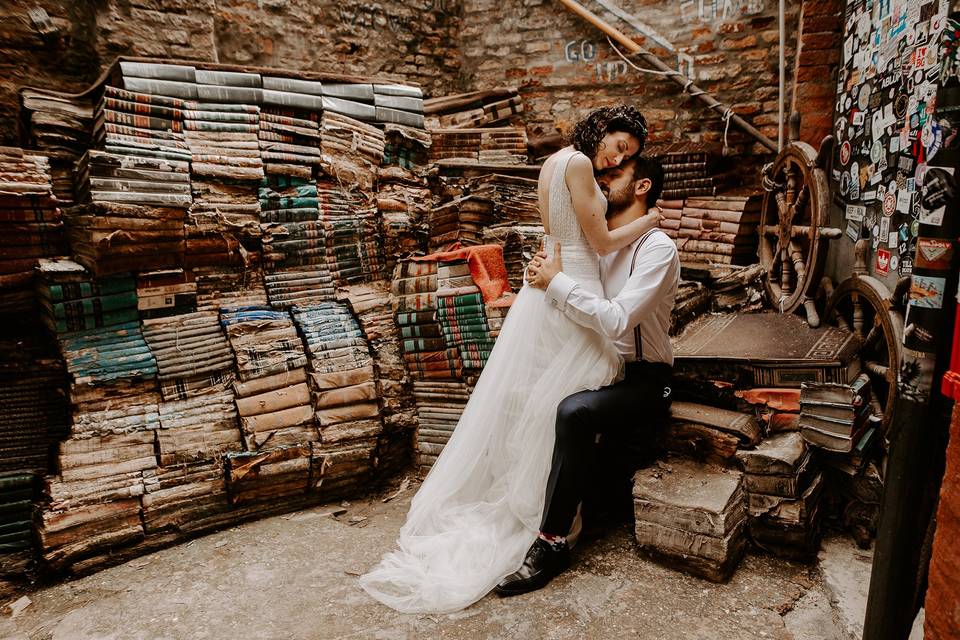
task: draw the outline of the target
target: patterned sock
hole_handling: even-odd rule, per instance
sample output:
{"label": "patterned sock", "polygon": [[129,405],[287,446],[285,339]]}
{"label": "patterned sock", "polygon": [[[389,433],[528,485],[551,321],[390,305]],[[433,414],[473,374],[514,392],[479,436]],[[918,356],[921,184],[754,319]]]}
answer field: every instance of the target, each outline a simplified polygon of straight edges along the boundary
{"label": "patterned sock", "polygon": [[566,537],[549,534],[543,532],[539,532],[538,537],[548,543],[554,551],[560,551],[566,544]]}

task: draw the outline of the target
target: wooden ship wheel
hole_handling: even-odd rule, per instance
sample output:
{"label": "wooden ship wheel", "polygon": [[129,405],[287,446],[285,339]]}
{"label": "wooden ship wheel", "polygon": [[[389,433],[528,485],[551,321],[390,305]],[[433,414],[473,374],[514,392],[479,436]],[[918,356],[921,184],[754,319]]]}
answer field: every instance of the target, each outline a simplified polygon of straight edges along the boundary
{"label": "wooden ship wheel", "polygon": [[885,434],[891,420],[897,389],[897,379],[904,326],[904,313],[897,303],[897,299],[883,283],[870,276],[855,274],[843,282],[830,294],[825,307],[824,316],[827,322],[855,333],[861,339],[857,356],[861,371],[867,374],[871,381],[871,404],[874,415],[882,416],[882,426]]}
{"label": "wooden ship wheel", "polygon": [[821,323],[812,298],[822,278],[827,246],[822,240],[840,237],[842,230],[827,227],[829,201],[828,164],[833,151],[834,137],[825,137],[818,152],[809,144],[798,140],[799,114],[791,116],[789,143],[779,152],[774,162],[763,168],[764,195],[759,226],[758,259],[765,272],[764,279],[767,296],[773,306],[782,313],[792,313],[803,305],[809,325],[816,327]]}

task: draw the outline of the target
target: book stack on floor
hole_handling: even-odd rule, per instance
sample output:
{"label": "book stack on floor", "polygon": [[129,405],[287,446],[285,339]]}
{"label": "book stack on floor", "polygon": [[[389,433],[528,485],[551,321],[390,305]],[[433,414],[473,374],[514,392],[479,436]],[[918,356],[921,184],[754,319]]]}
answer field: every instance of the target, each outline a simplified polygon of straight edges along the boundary
{"label": "book stack on floor", "polygon": [[386,124],[384,130],[384,153],[382,161],[382,167],[398,167],[407,171],[412,171],[422,168],[429,163],[429,149],[432,143],[432,138],[429,133],[420,129],[393,124]]}
{"label": "book stack on floor", "polygon": [[731,466],[740,447],[753,447],[761,442],[761,427],[752,413],[740,412],[692,402],[674,401],[671,405],[669,418],[657,437],[658,444],[663,450],[697,460],[727,466]]}
{"label": "book stack on floor", "polygon": [[335,299],[335,284],[332,276],[323,265],[309,265],[303,268],[297,267],[291,267],[274,270],[264,276],[270,304],[274,309],[283,309],[298,306],[307,306]]}
{"label": "book stack on floor", "polygon": [[438,267],[437,316],[443,337],[448,348],[457,348],[465,369],[482,369],[486,363],[495,341],[490,334],[490,329],[487,323],[484,301],[470,274],[469,265],[465,262],[441,263]]}
{"label": "book stack on floor", "polygon": [[507,269],[509,282],[512,289],[519,290],[523,284],[524,271],[528,263],[539,250],[544,233],[543,227],[539,224],[526,224],[504,223],[486,227],[483,231],[483,239],[482,244],[500,244],[503,248],[504,263]]}
{"label": "book stack on floor", "polygon": [[344,191],[334,182],[325,181],[318,184],[320,219],[325,233],[326,253],[331,273],[340,285],[377,280],[385,277],[383,252],[377,237],[379,229],[378,212],[376,202],[366,200],[363,193]]}
{"label": "book stack on floor", "polygon": [[417,404],[418,425],[416,435],[417,464],[422,476],[430,469],[452,435],[469,398],[470,391],[465,383],[459,380],[444,380],[425,379],[413,381],[413,394]]}
{"label": "book stack on floor", "polygon": [[[134,156],[157,158],[180,162],[190,162],[191,153],[184,136],[184,111],[186,104],[180,99],[129,91],[107,85],[95,113],[93,143],[115,158]],[[152,192],[165,185],[159,182],[118,179],[102,180],[105,191]],[[96,191],[102,190],[91,173],[91,190]],[[171,187],[169,194],[177,192]],[[132,199],[118,201],[137,202]]]}
{"label": "book stack on floor", "polygon": [[320,465],[314,463],[311,453],[312,446],[308,445],[282,445],[258,451],[230,452],[224,458],[224,466],[228,501],[232,508],[256,505],[263,513],[278,505],[290,506],[307,497],[314,487],[320,475]]}
{"label": "book stack on floor", "polygon": [[645,151],[645,155],[659,159],[664,169],[663,198],[668,200],[692,197],[714,196],[729,182],[729,176],[717,172],[718,155],[716,146],[693,142],[678,142],[648,147]]}
{"label": "book stack on floor", "polygon": [[242,431],[248,450],[311,442],[319,439],[314,420],[314,413],[306,380],[305,368],[307,361],[302,342],[288,312],[249,308],[221,312],[220,320],[225,329],[236,360],[237,381],[233,384]]}
{"label": "book stack on floor", "polygon": [[741,474],[735,471],[680,459],[670,459],[669,463],[662,462],[639,470],[635,475],[633,489],[636,539],[642,551],[657,561],[715,582],[723,582],[729,579],[743,555],[746,545],[746,516]]}
{"label": "book stack on floor", "polygon": [[676,241],[682,262],[728,264],[750,264],[756,260],[756,226],[759,220],[760,198],[745,196],[718,196],[711,198],[691,198],[681,201],[667,199],[663,200],[664,218],[661,228]]}
{"label": "book stack on floor", "polygon": [[404,363],[402,345],[391,302],[390,285],[385,280],[348,286],[340,289],[340,300],[347,303],[358,321],[371,347],[374,359],[378,395],[384,429],[378,440],[378,454],[380,462],[377,471],[380,477],[399,472],[409,459],[412,448],[412,431],[415,425],[415,405],[410,393],[410,383]]}
{"label": "book stack on floor", "polygon": [[831,453],[839,454],[834,460],[855,451],[870,429],[876,430],[880,423],[880,418],[873,415],[869,374],[862,373],[849,384],[805,382],[801,384],[800,404],[801,410],[799,420],[801,435],[810,445]]}
{"label": "book stack on floor", "polygon": [[38,496],[38,486],[37,477],[33,472],[14,471],[0,473],[0,592],[6,592],[5,584],[8,580],[15,584],[21,582],[25,573],[29,570],[33,560],[33,537],[32,516],[35,501]]}
{"label": "book stack on floor", "polygon": [[53,192],[62,207],[74,205],[74,166],[76,161],[90,146],[94,108],[91,98],[44,89],[24,87],[19,90],[22,128],[25,144],[50,158]]}
{"label": "book stack on floor", "polygon": [[171,402],[228,390],[234,378],[233,369],[233,354],[216,312],[210,310],[143,321],[144,338],[157,361],[159,386],[164,400]]}
{"label": "book stack on floor", "polygon": [[41,353],[30,346],[35,340],[20,336],[5,339],[0,345],[5,361],[0,368],[0,472],[19,471],[46,472],[55,443],[67,436],[70,422],[63,363],[52,353]]}
{"label": "book stack on floor", "polygon": [[327,302],[322,304],[294,309],[293,315],[296,325],[307,347],[310,388],[323,448],[335,446],[341,443],[365,444],[375,448],[377,439],[382,430],[373,362],[368,343],[360,326],[348,307],[340,302]]}
{"label": "book stack on floor", "polygon": [[309,179],[313,177],[315,167],[319,166],[321,162],[320,142],[321,137],[317,114],[313,113],[291,112],[270,107],[265,107],[260,114],[258,137],[261,157],[266,175],[279,175]]}
{"label": "book stack on floor", "polygon": [[671,311],[671,321],[668,335],[677,335],[683,328],[697,317],[710,310],[711,302],[710,291],[700,282],[680,280],[675,299],[674,307]]}
{"label": "book stack on floor", "polygon": [[[320,123],[320,149],[323,155],[332,158],[346,159],[355,164],[365,164],[379,167],[384,157],[385,133],[376,127],[336,113],[328,112],[323,114]],[[336,176],[336,172],[330,174]]]}
{"label": "book stack on floor", "polygon": [[205,395],[196,395],[184,400],[166,401],[159,404],[160,425],[157,431],[157,450],[161,467],[174,467],[179,464],[203,462],[211,462],[229,451],[239,451],[244,449],[237,420],[237,410],[231,389],[210,388]]}
{"label": "book stack on floor", "polygon": [[192,202],[189,161],[142,155],[127,155],[106,151],[91,149],[78,160],[76,173],[77,193],[80,201],[111,202],[164,207],[189,207]]}
{"label": "book stack on floor", "polygon": [[523,109],[522,101],[516,88],[500,88],[497,89],[445,96],[425,100],[423,104],[427,127],[432,129],[441,128],[467,128],[495,126],[517,121]]}
{"label": "book stack on floor", "polygon": [[462,377],[463,363],[456,348],[448,347],[436,317],[436,294],[438,263],[429,261],[406,261],[398,264],[392,286],[396,304],[396,324],[400,331],[404,362],[413,379],[458,379]]}
{"label": "book stack on floor", "polygon": [[430,149],[430,158],[432,162],[444,160],[457,160],[477,163],[479,158],[479,152],[483,133],[478,129],[461,130],[457,129],[434,129],[430,131],[432,138],[432,143]]}
{"label": "book stack on floor", "polygon": [[740,450],[736,456],[744,470],[744,487],[747,493],[747,508],[751,518],[749,526],[751,537],[757,546],[778,555],[799,559],[810,559],[815,556],[819,546],[821,523],[819,505],[823,487],[823,477],[803,439],[795,431],[773,435],[752,450]]}
{"label": "book stack on floor", "polygon": [[[193,462],[163,463],[156,468],[143,471],[144,494],[141,499],[144,529],[149,538],[176,540],[196,533],[239,520],[238,514],[231,512],[225,488],[223,464],[219,458],[220,451],[233,452],[235,447],[222,441],[216,444],[205,441],[198,442],[195,449],[185,450],[184,454],[193,451],[195,457],[202,457],[204,452],[217,451],[217,457]],[[216,420],[220,420],[227,410],[220,401],[216,403]],[[239,442],[239,430],[235,425],[236,442]],[[188,411],[195,410],[194,406],[184,407]]]}
{"label": "book stack on floor", "polygon": [[33,310],[32,282],[34,269],[39,258],[64,254],[66,250],[59,203],[53,194],[49,162],[46,157],[24,153],[20,148],[0,147],[0,250],[0,312],[11,314],[27,313]]}

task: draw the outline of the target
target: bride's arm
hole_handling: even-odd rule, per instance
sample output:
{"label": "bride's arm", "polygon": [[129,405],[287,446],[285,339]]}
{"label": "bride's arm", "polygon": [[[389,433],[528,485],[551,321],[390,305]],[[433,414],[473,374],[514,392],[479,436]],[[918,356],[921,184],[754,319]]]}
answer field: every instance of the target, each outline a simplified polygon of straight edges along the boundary
{"label": "bride's arm", "polygon": [[579,224],[589,244],[601,256],[614,252],[628,245],[645,233],[657,226],[659,217],[656,213],[650,213],[614,230],[608,230],[605,215],[605,202],[594,177],[592,164],[586,156],[577,153],[568,163],[565,177],[571,196],[573,207]]}

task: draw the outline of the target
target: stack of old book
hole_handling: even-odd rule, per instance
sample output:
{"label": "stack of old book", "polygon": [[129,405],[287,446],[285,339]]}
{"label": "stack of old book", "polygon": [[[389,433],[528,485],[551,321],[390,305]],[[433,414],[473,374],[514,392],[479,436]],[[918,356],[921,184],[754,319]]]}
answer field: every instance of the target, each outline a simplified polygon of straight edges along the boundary
{"label": "stack of old book", "polygon": [[[173,463],[162,463],[159,467],[142,471],[144,493],[141,498],[143,524],[147,536],[160,536],[166,534],[175,538],[189,535],[235,521],[235,515],[231,511],[227,500],[221,452],[229,453],[237,450],[235,442],[225,440],[231,437],[226,429],[218,433],[225,438],[219,441],[197,440],[191,445],[190,440],[184,440],[186,447],[175,453],[172,458],[197,457],[214,453],[214,457],[193,462]],[[228,410],[220,398],[214,401],[215,420],[222,420]],[[235,441],[239,443],[239,431],[234,424]],[[183,407],[188,411],[196,410],[195,406]],[[185,438],[189,438],[188,432],[184,431]]]}
{"label": "stack of old book", "polygon": [[734,458],[739,448],[756,446],[761,440],[761,426],[752,413],[740,412],[692,402],[674,401],[671,405],[669,418],[658,436],[658,444],[663,450],[696,460],[727,466],[734,464]]}
{"label": "stack of old book", "polygon": [[324,231],[319,219],[317,184],[311,180],[307,181],[274,175],[262,184],[259,191],[261,211],[261,227],[263,234],[263,255],[265,267],[270,272],[280,268],[314,266],[310,271],[314,271],[321,265],[326,267],[328,261]]}
{"label": "stack of old book", "polygon": [[381,170],[379,188],[376,197],[377,208],[380,221],[385,273],[393,273],[397,260],[426,249],[427,243],[427,231],[423,222],[429,214],[433,201],[432,192],[424,182],[415,178],[408,172],[393,168]]}
{"label": "stack of old book", "polygon": [[444,96],[425,100],[423,104],[428,128],[462,128],[485,127],[515,122],[523,111],[522,101],[516,88],[501,88],[491,90]]}
{"label": "stack of old book", "polygon": [[283,309],[291,307],[312,305],[335,299],[335,285],[333,277],[324,265],[311,265],[303,268],[297,267],[290,267],[282,269],[276,269],[264,276],[269,301],[271,306],[276,309]]}
{"label": "stack of old book", "polygon": [[[93,143],[114,157],[138,156],[186,162],[191,161],[191,153],[183,135],[185,102],[180,99],[135,92],[107,86],[95,112]],[[117,178],[114,182],[102,180],[104,190],[114,191],[149,192],[166,185],[147,180],[142,184]],[[102,190],[96,183],[89,186],[93,190]]]}
{"label": "stack of old book", "polygon": [[314,168],[321,163],[320,141],[321,136],[316,114],[307,112],[294,115],[285,110],[269,107],[260,112],[258,137],[261,157],[264,163],[264,170],[267,175],[282,175],[304,179],[309,179],[313,177]]}
{"label": "stack of old book", "polygon": [[329,269],[340,285],[374,280],[385,278],[383,253],[377,235],[379,229],[377,204],[361,200],[361,195],[345,191],[334,182],[326,181],[318,184],[320,218],[324,232]]}
{"label": "stack of old book", "polygon": [[664,169],[663,199],[679,199],[690,197],[715,196],[727,183],[730,177],[717,171],[718,155],[716,146],[687,141],[654,146],[646,149],[645,154],[660,160]]}
{"label": "stack of old book", "polygon": [[392,290],[396,304],[396,324],[400,332],[404,363],[414,379],[453,379],[462,377],[463,364],[458,349],[448,346],[436,318],[437,300],[436,296],[438,263],[430,261],[407,261],[397,264]]}
{"label": "stack of old book", "polygon": [[183,463],[213,461],[229,451],[244,450],[232,388],[212,385],[204,393],[185,398],[159,402],[159,427],[156,432],[159,463],[161,467],[168,467]]}
{"label": "stack of old book", "polygon": [[264,283],[264,275],[259,265],[255,260],[250,263],[234,268],[215,266],[195,267],[193,271],[197,287],[197,300],[198,310],[216,310],[249,307],[264,307],[269,304]]}
{"label": "stack of old book", "polygon": [[537,180],[523,177],[499,174],[493,173],[477,179],[471,187],[471,193],[479,197],[487,199],[493,202],[495,206],[496,219],[502,223],[506,222],[527,225],[539,225],[541,221],[539,209],[537,189]]}
{"label": "stack of old book", "polygon": [[424,103],[422,91],[418,87],[394,84],[373,84],[376,121],[387,126],[397,125],[420,129],[424,129]]}
{"label": "stack of old book", "polygon": [[322,103],[324,112],[331,112],[367,122],[376,122],[375,92],[373,85],[368,83],[336,82],[324,82],[322,88]]}
{"label": "stack of old book", "polygon": [[423,475],[432,466],[451,437],[469,398],[469,389],[463,381],[432,380],[415,380],[413,384],[413,395],[417,404],[418,425],[416,435],[417,465]]}
{"label": "stack of old book", "polygon": [[143,321],[144,338],[157,361],[159,383],[162,396],[168,402],[187,399],[217,391],[222,392],[228,389],[233,380],[233,355],[215,311],[200,311],[192,313]]}
{"label": "stack of old book", "polygon": [[195,179],[192,183],[193,201],[188,211],[185,222],[185,266],[192,267],[210,265],[240,265],[244,260],[244,254],[259,247],[261,239],[261,232],[259,224],[260,206],[257,190],[246,184],[236,184],[213,179]]}
{"label": "stack of old book", "polygon": [[539,250],[545,232],[540,224],[503,223],[488,227],[483,230],[482,244],[500,244],[503,248],[503,255],[510,285],[514,290],[518,290],[522,287],[525,267]]}
{"label": "stack of old book", "polygon": [[676,241],[682,262],[730,264],[749,264],[756,260],[756,225],[759,220],[760,198],[744,196],[717,196],[710,198],[689,198],[683,201],[667,199],[663,201],[664,221],[661,226]]}
{"label": "stack of old book", "polygon": [[840,454],[848,454],[856,450],[867,431],[876,426],[870,399],[870,380],[868,374],[862,373],[849,384],[803,382],[801,386],[799,423],[802,437],[809,444],[825,451]]}
{"label": "stack of old book", "polygon": [[224,464],[227,494],[231,507],[260,504],[263,510],[282,504],[291,504],[307,495],[319,481],[321,474],[320,463],[315,463],[311,455],[311,444],[303,445],[283,445],[258,451],[240,452],[229,452],[224,459]]}
{"label": "stack of old book", "polygon": [[435,129],[431,131],[433,138],[430,152],[432,161],[454,160],[487,164],[524,164],[527,159],[527,141],[525,129],[517,127],[482,129]]}
{"label": "stack of old book", "polygon": [[68,209],[65,215],[69,241],[74,258],[97,276],[133,271],[182,267],[185,251],[184,230],[185,208],[123,204],[107,201],[98,201]]}
{"label": "stack of old book", "polygon": [[127,203],[141,205],[154,205],[160,207],[189,207],[192,202],[190,179],[190,162],[186,160],[144,155],[127,155],[117,152],[90,149],[79,159],[75,176],[78,198],[83,201]]}
{"label": "stack of old book", "polygon": [[306,381],[305,368],[307,361],[302,342],[288,312],[251,308],[221,311],[221,319],[236,359],[236,369],[239,380],[234,382],[234,391],[243,434],[249,450],[257,450],[268,444],[274,446],[314,441],[319,437],[314,424],[314,414]]}
{"label": "stack of old book", "polygon": [[341,301],[346,302],[358,321],[371,347],[377,374],[377,395],[379,399],[384,430],[378,440],[378,449],[381,462],[377,468],[381,475],[401,470],[411,451],[411,435],[415,422],[415,405],[410,393],[409,380],[404,364],[400,337],[394,318],[389,285],[385,280],[342,287],[340,291]]}
{"label": "stack of old book", "polygon": [[6,334],[0,342],[0,443],[0,472],[22,470],[43,473],[48,469],[52,446],[67,435],[70,422],[66,393],[66,381],[63,364],[48,338],[40,333],[24,333],[7,324]]}
{"label": "stack of old book", "polygon": [[34,267],[40,257],[62,255],[66,251],[59,203],[53,195],[49,163],[46,157],[26,154],[19,148],[0,147],[0,259],[0,311],[7,313],[22,313],[33,308],[31,285]]}
{"label": "stack of old book", "polygon": [[736,568],[746,547],[746,516],[741,474],[735,471],[680,459],[672,459],[667,463],[661,462],[638,471],[634,477],[633,491],[636,539],[642,551],[667,566],[680,569],[715,582],[727,581]]}
{"label": "stack of old book", "polygon": [[386,124],[384,131],[384,155],[381,163],[383,167],[395,166],[408,171],[413,171],[423,167],[429,163],[429,149],[432,143],[432,136],[427,132],[419,129],[393,124]]}
{"label": "stack of old book", "polygon": [[823,487],[823,478],[804,441],[797,432],[786,432],[769,437],[753,450],[740,450],[736,456],[744,470],[744,487],[747,493],[747,508],[751,518],[749,527],[751,536],[756,545],[775,554],[800,559],[809,559],[817,554],[821,530],[819,505]]}
{"label": "stack of old book", "polygon": [[33,473],[21,470],[0,474],[0,586],[7,578],[19,583],[33,560],[33,537],[32,516],[38,492],[37,476]]}
{"label": "stack of old book", "polygon": [[137,306],[141,319],[161,318],[196,312],[197,307],[197,288],[193,272],[189,270],[176,269],[141,272],[137,278]]}
{"label": "stack of old book", "polygon": [[50,158],[53,192],[62,207],[74,205],[74,163],[90,146],[94,108],[90,97],[73,95],[45,89],[25,87],[20,90],[21,118],[26,145]]}
{"label": "stack of old book", "polygon": [[465,369],[481,369],[486,363],[495,341],[487,324],[486,311],[482,295],[474,283],[470,273],[469,265],[465,262],[451,262],[438,265],[437,318],[441,332],[448,348],[456,348],[459,352]]}
{"label": "stack of old book", "polygon": [[127,276],[119,276],[94,280],[77,264],[66,259],[56,260],[44,260],[40,266],[40,279],[37,294],[42,311],[41,318],[46,327],[55,335],[65,335],[102,328],[135,323],[139,318],[137,297],[134,278]]}
{"label": "stack of old book", "polygon": [[261,158],[258,138],[260,115],[258,106],[247,104],[218,104],[192,101],[184,112],[184,125],[186,141],[192,154],[191,173],[192,177],[212,178],[230,181],[248,181],[259,182],[264,177],[263,162]]}
{"label": "stack of old book", "polygon": [[336,113],[324,112],[320,123],[322,160],[321,169],[341,185],[352,185],[364,190],[375,189],[377,168],[383,160],[385,140],[383,131],[375,127]]}
{"label": "stack of old book", "polygon": [[373,447],[382,429],[381,425],[373,363],[368,344],[360,326],[348,307],[340,302],[328,302],[323,304],[295,309],[293,313],[296,325],[306,345],[310,364],[309,378],[317,421],[324,446],[350,441],[366,440]]}

